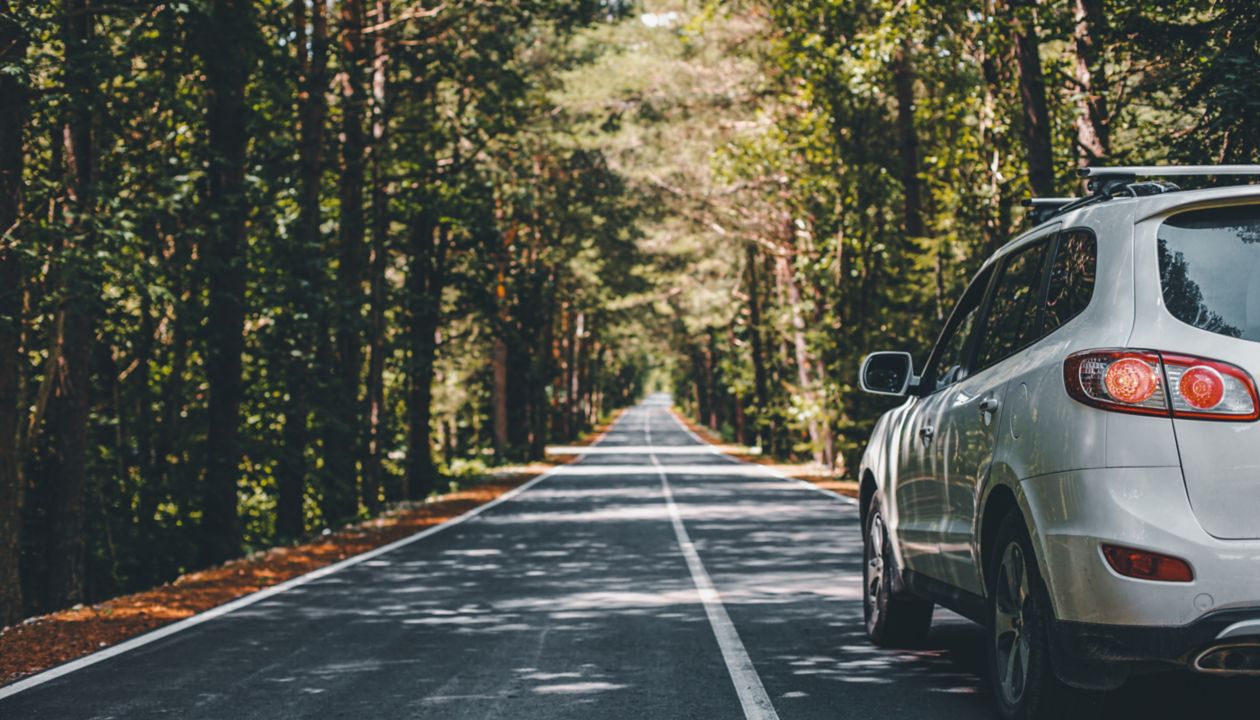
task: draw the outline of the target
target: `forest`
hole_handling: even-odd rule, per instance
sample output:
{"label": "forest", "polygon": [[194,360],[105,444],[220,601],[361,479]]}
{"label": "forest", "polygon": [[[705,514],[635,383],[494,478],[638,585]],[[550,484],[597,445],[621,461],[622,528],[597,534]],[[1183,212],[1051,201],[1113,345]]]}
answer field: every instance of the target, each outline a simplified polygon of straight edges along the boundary
{"label": "forest", "polygon": [[975,0],[0,0],[0,624],[168,581],[179,574],[365,518],[496,466],[542,457],[546,444],[570,440],[651,389],[670,390],[686,413],[733,441],[844,473],[884,405],[856,394],[857,362],[870,349],[927,350],[961,288],[987,255],[1028,226],[1022,199],[1081,192],[1073,170],[1093,163],[1260,162],[1260,6],[1246,0]]}

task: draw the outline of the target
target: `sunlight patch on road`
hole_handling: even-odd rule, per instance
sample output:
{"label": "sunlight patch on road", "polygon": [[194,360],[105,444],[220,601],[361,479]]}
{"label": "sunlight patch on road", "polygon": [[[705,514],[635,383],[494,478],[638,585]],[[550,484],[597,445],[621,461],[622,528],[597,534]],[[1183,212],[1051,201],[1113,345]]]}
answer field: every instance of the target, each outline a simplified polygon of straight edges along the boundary
{"label": "sunlight patch on road", "polygon": [[540,686],[533,689],[535,694],[583,694],[623,689],[628,685],[605,682],[578,682]]}

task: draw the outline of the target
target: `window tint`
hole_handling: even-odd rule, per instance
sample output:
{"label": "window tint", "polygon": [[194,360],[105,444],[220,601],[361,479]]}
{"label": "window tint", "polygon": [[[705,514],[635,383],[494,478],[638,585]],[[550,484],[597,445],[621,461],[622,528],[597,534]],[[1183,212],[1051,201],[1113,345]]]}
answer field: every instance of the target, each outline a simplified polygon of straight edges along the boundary
{"label": "window tint", "polygon": [[1040,334],[1047,334],[1066,323],[1080,313],[1088,306],[1094,289],[1097,254],[1096,241],[1092,233],[1084,230],[1075,230],[1064,233],[1060,236],[1054,261],[1050,269],[1044,325]]}
{"label": "window tint", "polygon": [[1158,249],[1161,284],[1167,309],[1177,319],[1199,328],[1222,335],[1260,342],[1260,205],[1210,209],[1179,214],[1166,221],[1158,231]]}
{"label": "window tint", "polygon": [[939,390],[963,378],[965,354],[980,307],[991,276],[991,271],[987,270],[976,277],[951,314],[949,322],[937,345],[931,366],[925,374],[925,380],[928,384],[929,391]]}
{"label": "window tint", "polygon": [[1047,244],[1043,241],[1019,251],[1005,262],[997,281],[990,310],[985,319],[975,367],[983,368],[1000,361],[1034,340],[1039,335],[1040,289]]}

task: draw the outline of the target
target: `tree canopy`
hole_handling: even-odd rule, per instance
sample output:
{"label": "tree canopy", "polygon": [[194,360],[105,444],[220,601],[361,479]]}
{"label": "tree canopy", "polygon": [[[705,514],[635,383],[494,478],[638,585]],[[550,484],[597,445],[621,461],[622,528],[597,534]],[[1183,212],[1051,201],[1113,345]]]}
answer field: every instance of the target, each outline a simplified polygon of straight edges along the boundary
{"label": "tree canopy", "polygon": [[1254,162],[1260,159],[1260,11],[1249,2],[990,1],[774,0],[183,0],[0,1],[0,623],[168,580],[181,572],[377,513],[388,502],[424,498],[460,475],[541,455],[651,389],[669,389],[692,416],[739,441],[843,470],[851,465],[883,404],[855,393],[858,359],[876,347],[927,350],[957,294],[985,257],[1025,227],[1023,197],[1075,192],[1074,167],[1095,162]]}

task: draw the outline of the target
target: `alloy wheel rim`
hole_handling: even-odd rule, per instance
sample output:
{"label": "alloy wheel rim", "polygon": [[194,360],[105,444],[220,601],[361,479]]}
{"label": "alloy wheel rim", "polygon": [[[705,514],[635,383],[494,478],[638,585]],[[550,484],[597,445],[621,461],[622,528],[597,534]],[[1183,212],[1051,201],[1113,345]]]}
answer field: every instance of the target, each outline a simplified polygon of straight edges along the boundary
{"label": "alloy wheel rim", "polygon": [[1026,689],[1031,650],[1026,624],[1028,601],[1030,597],[1027,568],[1023,552],[1019,544],[1013,542],[1005,549],[997,577],[995,600],[995,616],[996,668],[998,683],[1004,700],[1010,705],[1016,705],[1022,700]]}
{"label": "alloy wheel rim", "polygon": [[878,621],[880,612],[879,597],[884,582],[884,528],[881,517],[877,512],[871,520],[867,541],[868,547],[868,557],[865,570],[866,601],[869,613],[870,623],[873,627]]}

